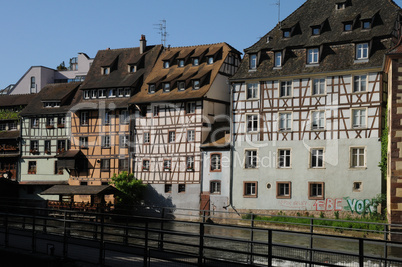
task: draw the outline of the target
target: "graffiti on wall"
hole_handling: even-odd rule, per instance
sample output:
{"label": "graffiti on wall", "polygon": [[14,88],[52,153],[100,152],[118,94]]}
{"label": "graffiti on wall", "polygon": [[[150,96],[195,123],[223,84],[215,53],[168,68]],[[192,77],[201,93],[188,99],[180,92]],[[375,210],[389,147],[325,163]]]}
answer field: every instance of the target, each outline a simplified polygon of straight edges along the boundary
{"label": "graffiti on wall", "polygon": [[314,208],[315,206],[316,211],[341,211],[343,207],[342,206],[342,198],[337,198],[335,199],[329,198],[325,200],[316,200],[313,206]]}
{"label": "graffiti on wall", "polygon": [[298,201],[284,200],[280,200],[279,203],[280,206],[283,207],[298,210],[303,210],[307,209],[307,201]]}
{"label": "graffiti on wall", "polygon": [[[377,211],[378,201],[377,199],[351,199],[348,197],[343,198],[334,198],[336,199],[329,198],[325,200],[316,200],[313,206],[316,211],[349,211],[352,213],[356,212],[357,214],[374,213]],[[343,199],[347,202],[347,206],[342,206]]]}

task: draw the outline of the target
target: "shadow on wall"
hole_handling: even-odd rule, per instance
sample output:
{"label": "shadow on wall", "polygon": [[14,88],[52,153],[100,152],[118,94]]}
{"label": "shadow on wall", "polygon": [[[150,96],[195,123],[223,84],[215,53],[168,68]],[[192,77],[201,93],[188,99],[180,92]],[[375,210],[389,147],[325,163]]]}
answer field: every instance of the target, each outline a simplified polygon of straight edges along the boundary
{"label": "shadow on wall", "polygon": [[145,215],[152,216],[169,219],[175,219],[174,212],[176,207],[177,206],[173,204],[171,196],[167,197],[167,198],[161,194],[156,191],[154,187],[148,185],[144,194],[144,204],[140,212]]}

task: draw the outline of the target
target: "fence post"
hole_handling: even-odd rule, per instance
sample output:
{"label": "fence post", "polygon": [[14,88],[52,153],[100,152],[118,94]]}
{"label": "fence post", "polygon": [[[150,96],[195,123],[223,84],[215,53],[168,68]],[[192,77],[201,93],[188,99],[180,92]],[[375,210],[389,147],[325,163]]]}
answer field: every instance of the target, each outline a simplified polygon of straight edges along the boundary
{"label": "fence post", "polygon": [[386,223],[384,226],[384,255],[385,261],[384,266],[387,266],[388,250],[388,226]]}
{"label": "fence post", "polygon": [[126,217],[126,222],[124,232],[124,237],[123,241],[125,245],[128,245],[128,233],[129,235],[128,231],[129,231],[128,229],[129,225],[128,221],[128,217]]}
{"label": "fence post", "polygon": [[32,238],[31,249],[33,253],[36,251],[35,240],[35,232],[36,220],[35,213],[32,218]]}
{"label": "fence post", "polygon": [[310,267],[312,266],[313,256],[313,242],[314,226],[314,220],[312,217],[310,220],[310,240],[309,257],[309,265]]}
{"label": "fence post", "polygon": [[158,246],[159,250],[163,250],[164,242],[164,235],[163,230],[164,232],[164,222],[165,212],[165,208],[162,208],[161,219],[161,224],[160,228],[159,239]]}
{"label": "fence post", "polygon": [[67,228],[67,215],[65,210],[64,212],[64,224],[63,235],[64,233],[63,242],[63,258],[66,258],[67,256],[67,238],[68,240],[69,230]]}
{"label": "fence post", "polygon": [[361,237],[359,240],[359,267],[364,267],[364,241]]}
{"label": "fence post", "polygon": [[104,266],[104,216],[102,213],[100,216],[100,221],[101,225],[100,230],[100,236],[99,253],[99,262],[100,266]]}
{"label": "fence post", "polygon": [[149,235],[148,219],[145,223],[145,235],[144,240],[145,238],[144,242],[145,240],[144,247],[144,253],[143,266],[148,266],[148,233]]}
{"label": "fence post", "polygon": [[204,227],[204,223],[200,223],[199,236],[199,253],[198,262],[198,266],[202,266],[203,257],[204,243],[204,231],[205,231]]}
{"label": "fence post", "polygon": [[268,231],[268,267],[272,267],[272,231],[270,228]]}
{"label": "fence post", "polygon": [[252,212],[251,214],[251,224],[250,241],[250,253],[248,257],[249,257],[249,263],[252,264],[253,264],[253,258],[254,246],[253,241],[254,243],[254,230],[255,216]]}

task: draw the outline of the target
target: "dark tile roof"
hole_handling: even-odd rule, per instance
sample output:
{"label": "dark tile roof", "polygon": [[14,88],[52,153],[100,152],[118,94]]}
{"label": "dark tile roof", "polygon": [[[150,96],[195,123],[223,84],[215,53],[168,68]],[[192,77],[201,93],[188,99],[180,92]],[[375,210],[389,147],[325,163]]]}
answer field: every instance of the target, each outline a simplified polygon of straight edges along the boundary
{"label": "dark tile roof", "polygon": [[[31,99],[30,103],[26,106],[20,114],[22,116],[30,116],[50,114],[63,114],[67,112],[71,109],[73,99],[81,83],[75,82],[73,83],[47,84],[35,97]],[[45,108],[43,103],[48,101],[60,101],[61,103],[60,107]]]}
{"label": "dark tile roof", "polygon": [[[132,96],[129,102],[130,104],[169,101],[176,101],[201,98],[208,92],[212,83],[213,83],[221,68],[225,59],[230,52],[241,54],[236,49],[225,43],[184,47],[175,47],[165,49],[159,58],[152,71],[146,78],[140,91]],[[196,90],[192,89],[192,79],[200,79],[201,83],[200,89]],[[178,91],[177,85],[177,81],[186,81],[186,89],[183,91]],[[170,92],[163,92],[162,87],[162,83],[170,82]],[[209,65],[207,63],[206,53],[215,57],[214,63]],[[150,83],[156,85],[156,92],[152,94],[148,93]],[[191,58],[199,57],[199,66],[193,66]],[[185,59],[185,67],[179,67],[177,63],[177,59]],[[170,60],[170,67],[165,69],[163,64],[165,60]]]}
{"label": "dark tile roof", "polygon": [[115,194],[120,192],[119,190],[114,187],[110,185],[83,186],[63,185],[55,185],[42,192],[41,191],[41,195],[100,195]]}
{"label": "dark tile roof", "polygon": [[12,131],[0,131],[0,139],[15,139],[19,138],[20,134],[20,131],[16,130]]}
{"label": "dark tile roof", "polygon": [[38,94],[24,94],[22,95],[0,95],[0,109],[1,109],[12,107],[25,106]]}
{"label": "dark tile roof", "polygon": [[[336,10],[335,4],[344,1],[334,0],[308,0],[256,43],[244,51],[248,53],[259,53],[260,59],[257,71],[250,72],[247,53],[238,71],[231,79],[234,80],[272,76],[272,77],[296,74],[303,74],[351,69],[350,70],[382,66],[384,53],[392,46],[394,26],[400,8],[391,0],[356,0],[346,1],[352,4],[341,10]],[[360,42],[372,42],[372,51],[370,59],[367,63],[354,64],[354,48],[352,44]],[[305,48],[321,46],[322,51],[320,64],[316,67],[306,67]],[[273,70],[274,51],[285,52],[285,59],[281,70]],[[370,19],[373,25],[372,29],[362,29],[361,24],[362,19]],[[353,22],[353,31],[345,32],[343,26],[345,22]],[[312,35],[312,25],[321,27],[321,34],[314,36]],[[292,36],[288,38],[282,38],[284,29],[292,30]]]}
{"label": "dark tile roof", "polygon": [[[114,88],[123,87],[134,87],[140,80],[145,75],[151,70],[162,48],[161,44],[156,46],[148,46],[145,52],[141,56],[139,47],[133,48],[116,49],[102,50],[98,51],[93,63],[81,88],[82,89]],[[137,63],[141,65],[136,72],[132,73],[128,72],[128,65]],[[111,72],[107,75],[101,74],[102,67],[107,67],[111,67]]]}
{"label": "dark tile roof", "polygon": [[200,148],[205,149],[228,148],[230,144],[230,123],[227,121],[223,121],[221,122],[215,122],[215,123],[211,125],[211,129],[206,139],[200,147]]}

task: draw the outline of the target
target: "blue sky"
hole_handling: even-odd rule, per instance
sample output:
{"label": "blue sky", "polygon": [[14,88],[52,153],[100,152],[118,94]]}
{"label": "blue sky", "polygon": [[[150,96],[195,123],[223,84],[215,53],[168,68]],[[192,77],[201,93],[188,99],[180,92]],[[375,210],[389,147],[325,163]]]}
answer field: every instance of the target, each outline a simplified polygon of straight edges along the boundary
{"label": "blue sky", "polygon": [[[38,0],[34,1],[24,0],[0,0],[0,34],[1,38],[0,47],[2,62],[0,66],[0,89],[17,82],[20,77],[32,66],[38,65],[55,68],[63,61],[68,65],[69,59],[76,56],[81,51],[91,57],[95,57],[97,50],[112,48],[138,47],[141,34],[145,34],[149,45],[162,43],[156,24],[165,18],[167,22],[167,44],[174,46],[184,46],[204,44],[226,42],[241,51],[255,43],[262,36],[273,28],[278,23],[278,13],[277,0],[141,0],[119,0],[115,1],[97,0],[71,0],[67,1],[49,0]],[[304,0],[281,0],[281,19],[283,19],[305,2]],[[395,0],[398,5],[402,6],[402,0]]]}

